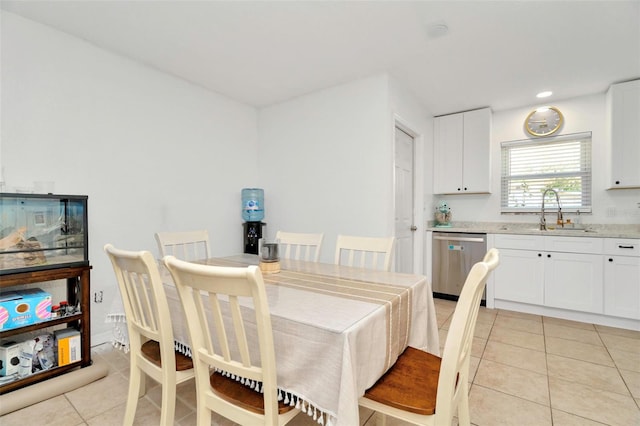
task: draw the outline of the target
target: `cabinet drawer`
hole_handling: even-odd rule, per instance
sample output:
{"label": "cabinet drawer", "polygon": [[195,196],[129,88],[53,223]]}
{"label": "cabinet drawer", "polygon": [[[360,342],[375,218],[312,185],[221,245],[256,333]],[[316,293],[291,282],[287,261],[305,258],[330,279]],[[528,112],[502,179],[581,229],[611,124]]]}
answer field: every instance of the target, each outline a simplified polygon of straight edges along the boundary
{"label": "cabinet drawer", "polygon": [[609,238],[608,238],[604,242],[604,253],[610,255],[633,256],[640,256],[640,239]]}
{"label": "cabinet drawer", "polygon": [[544,250],[544,241],[542,236],[521,235],[505,234],[495,234],[494,239],[494,244],[496,248],[533,250]]}
{"label": "cabinet drawer", "polygon": [[554,236],[545,236],[544,245],[544,249],[547,251],[574,253],[602,254],[603,250],[603,238],[576,237]]}

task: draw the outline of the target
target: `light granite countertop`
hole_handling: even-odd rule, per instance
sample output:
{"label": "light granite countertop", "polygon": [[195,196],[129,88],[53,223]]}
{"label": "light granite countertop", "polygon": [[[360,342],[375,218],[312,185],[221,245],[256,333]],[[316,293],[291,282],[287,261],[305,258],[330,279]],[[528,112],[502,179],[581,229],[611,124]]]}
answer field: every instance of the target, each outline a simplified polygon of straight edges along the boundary
{"label": "light granite countertop", "polygon": [[[452,222],[452,227],[435,227],[433,221],[427,222],[427,231],[470,233],[507,234],[538,235],[556,235],[586,237],[615,238],[623,238],[640,239],[640,224],[614,224],[610,225],[596,224],[589,224],[575,225],[576,227],[570,227],[551,229],[544,231],[539,229],[539,223],[484,222]],[[549,228],[556,226],[548,223]]]}

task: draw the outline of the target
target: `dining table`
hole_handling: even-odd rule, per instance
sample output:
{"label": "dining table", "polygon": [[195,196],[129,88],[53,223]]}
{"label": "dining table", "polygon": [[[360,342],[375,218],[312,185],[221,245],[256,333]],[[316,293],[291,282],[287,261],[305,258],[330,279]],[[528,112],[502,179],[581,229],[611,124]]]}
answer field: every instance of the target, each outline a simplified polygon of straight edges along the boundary
{"label": "dining table", "polygon": [[[263,274],[273,330],[279,397],[284,403],[293,405],[314,419],[317,423],[332,426],[359,424],[358,400],[395,362],[400,354],[409,346],[439,355],[439,337],[431,286],[426,276],[280,258],[280,272]],[[171,276],[163,264],[159,262],[161,273],[171,313],[176,348],[190,356],[188,332],[180,300]],[[259,264],[259,257],[250,253],[206,259],[196,262],[216,266],[244,267]],[[114,336],[115,344],[126,344],[126,332],[121,326]],[[122,313],[114,312],[108,316],[108,321],[121,324]],[[252,310],[251,300],[241,302],[243,309]]]}

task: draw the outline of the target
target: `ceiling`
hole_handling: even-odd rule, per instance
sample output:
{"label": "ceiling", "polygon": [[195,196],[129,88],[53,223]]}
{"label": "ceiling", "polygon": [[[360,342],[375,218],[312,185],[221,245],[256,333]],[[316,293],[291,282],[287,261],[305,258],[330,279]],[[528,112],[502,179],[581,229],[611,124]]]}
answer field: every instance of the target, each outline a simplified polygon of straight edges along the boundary
{"label": "ceiling", "polygon": [[[247,104],[263,107],[328,87],[376,74],[388,73],[414,94],[435,116],[487,106],[497,110],[536,104],[535,93],[550,89],[555,93],[546,103],[588,94],[604,92],[611,83],[640,78],[640,1],[320,1],[187,1],[183,0],[139,1],[17,1],[1,0],[2,9],[54,27],[108,50],[130,58]],[[432,36],[429,28],[434,24],[446,24],[447,34]]]}

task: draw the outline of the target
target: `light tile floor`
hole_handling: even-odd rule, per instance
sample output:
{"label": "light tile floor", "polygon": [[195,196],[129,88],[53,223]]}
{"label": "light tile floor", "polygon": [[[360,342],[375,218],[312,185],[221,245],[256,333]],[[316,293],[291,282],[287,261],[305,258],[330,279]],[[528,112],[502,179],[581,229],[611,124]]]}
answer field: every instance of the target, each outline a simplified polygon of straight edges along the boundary
{"label": "light tile floor", "polygon": [[[507,311],[481,308],[472,351],[470,399],[471,421],[475,426],[526,425],[544,426],[599,425],[640,425],[640,332],[626,330]],[[29,419],[46,419],[47,425],[79,425],[100,426],[121,425],[124,413],[128,379],[128,356],[106,344],[93,348],[93,356],[108,363],[111,371],[107,377],[65,394],[0,417],[1,426],[23,425]],[[136,425],[159,425],[160,386],[150,385],[148,394],[139,401],[136,417]],[[176,426],[195,425],[195,390],[191,382],[180,386],[176,410]],[[437,299],[436,308],[442,348],[445,341],[455,303]],[[372,426],[377,424],[379,416],[367,410],[361,410],[361,425]],[[310,426],[316,424],[308,416],[301,414],[290,423],[295,426]],[[225,426],[233,424],[221,417],[214,417],[212,424]],[[406,424],[389,418],[388,426],[398,426]]]}

